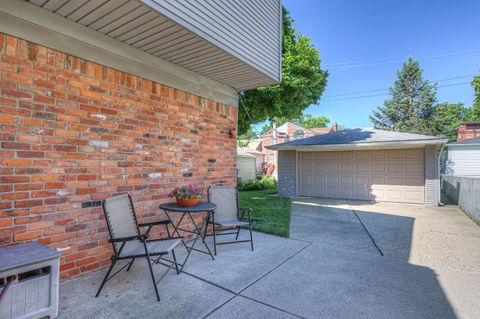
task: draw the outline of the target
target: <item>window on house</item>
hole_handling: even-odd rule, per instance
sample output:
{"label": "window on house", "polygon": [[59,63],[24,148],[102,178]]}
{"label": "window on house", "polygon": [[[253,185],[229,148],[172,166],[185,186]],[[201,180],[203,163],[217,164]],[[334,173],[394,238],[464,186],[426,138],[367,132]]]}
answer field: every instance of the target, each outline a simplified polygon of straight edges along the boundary
{"label": "window on house", "polygon": [[294,140],[299,139],[300,139],[304,138],[305,134],[303,130],[296,130],[294,133],[293,138]]}
{"label": "window on house", "polygon": [[274,156],[274,154],[269,154],[268,157],[268,161],[269,163],[273,163],[275,159]]}

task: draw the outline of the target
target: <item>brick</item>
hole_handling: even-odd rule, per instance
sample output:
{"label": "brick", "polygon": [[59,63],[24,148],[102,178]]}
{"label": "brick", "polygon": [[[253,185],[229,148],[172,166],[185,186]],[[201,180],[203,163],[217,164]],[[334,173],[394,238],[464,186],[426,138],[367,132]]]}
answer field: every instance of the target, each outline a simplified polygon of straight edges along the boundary
{"label": "brick", "polygon": [[30,177],[28,176],[0,176],[0,183],[23,183],[28,182],[30,181]]}
{"label": "brick", "polygon": [[18,157],[31,158],[43,158],[45,157],[45,153],[44,152],[40,152],[24,151],[19,151],[18,153]]}
{"label": "brick", "polygon": [[14,241],[22,241],[29,240],[41,237],[42,233],[41,231],[35,231],[31,232],[28,232],[17,234],[14,235]]}
{"label": "brick", "polygon": [[32,161],[27,159],[4,159],[1,161],[2,165],[9,166],[30,166],[32,165]]}
{"label": "brick", "polygon": [[30,194],[25,192],[21,193],[6,193],[0,194],[0,199],[5,200],[15,200],[28,199],[30,196]]}
{"label": "brick", "polygon": [[39,206],[43,205],[43,200],[39,199],[41,200],[31,200],[15,202],[15,208],[19,208],[32,207]]}
{"label": "brick", "polygon": [[51,227],[55,224],[52,222],[42,222],[40,223],[33,223],[28,226],[28,229],[31,231],[46,229]]}
{"label": "brick", "polygon": [[3,115],[0,114],[0,123],[16,123],[16,118],[15,116]]}
{"label": "brick", "polygon": [[25,150],[29,150],[31,147],[31,145],[29,144],[24,143],[8,142],[2,142],[2,148],[7,149]]}
{"label": "brick", "polygon": [[0,220],[0,228],[4,228],[12,226],[12,224],[13,224],[11,219],[3,219],[5,220]]}

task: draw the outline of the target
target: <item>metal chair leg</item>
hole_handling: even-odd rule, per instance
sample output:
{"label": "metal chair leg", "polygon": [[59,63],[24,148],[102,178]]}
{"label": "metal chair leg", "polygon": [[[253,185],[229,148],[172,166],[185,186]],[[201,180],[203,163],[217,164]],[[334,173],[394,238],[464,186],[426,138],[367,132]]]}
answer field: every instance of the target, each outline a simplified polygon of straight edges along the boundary
{"label": "metal chair leg", "polygon": [[155,291],[157,298],[158,301],[160,301],[160,298],[156,281],[153,271],[149,255],[147,253],[147,257],[146,257],[149,267],[150,272],[152,279]]}
{"label": "metal chair leg", "polygon": [[251,249],[252,251],[254,250],[253,239],[252,229],[252,225],[250,222],[249,226],[250,236],[251,245]]}
{"label": "metal chair leg", "polygon": [[239,235],[241,228],[240,226],[236,227],[238,228],[235,240],[238,240]]}
{"label": "metal chair leg", "polygon": [[113,268],[116,263],[116,258],[112,258],[112,263],[105,276],[95,296],[96,297],[98,297],[100,293],[103,288],[104,285],[108,279],[109,276]]}
{"label": "metal chair leg", "polygon": [[179,270],[175,254],[174,250],[172,248],[172,255],[174,262],[177,275],[180,273]]}
{"label": "metal chair leg", "polygon": [[133,258],[128,267],[126,270],[128,272],[132,266],[135,260],[135,258]]}

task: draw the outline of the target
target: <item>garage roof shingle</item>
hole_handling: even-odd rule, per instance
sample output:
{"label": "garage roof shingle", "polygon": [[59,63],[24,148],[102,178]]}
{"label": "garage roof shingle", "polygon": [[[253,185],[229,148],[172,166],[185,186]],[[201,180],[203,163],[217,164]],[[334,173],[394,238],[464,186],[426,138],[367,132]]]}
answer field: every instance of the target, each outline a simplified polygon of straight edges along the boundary
{"label": "garage roof shingle", "polygon": [[354,129],[349,129],[326,134],[313,136],[308,138],[300,139],[295,140],[275,145],[269,146],[270,149],[284,149],[308,147],[321,146],[337,146],[341,145],[348,146],[358,146],[364,144],[373,144],[377,143],[384,144],[400,144],[418,144],[424,142],[427,144],[439,144],[444,143],[447,141],[439,137],[418,134],[372,129],[365,129],[358,128]]}

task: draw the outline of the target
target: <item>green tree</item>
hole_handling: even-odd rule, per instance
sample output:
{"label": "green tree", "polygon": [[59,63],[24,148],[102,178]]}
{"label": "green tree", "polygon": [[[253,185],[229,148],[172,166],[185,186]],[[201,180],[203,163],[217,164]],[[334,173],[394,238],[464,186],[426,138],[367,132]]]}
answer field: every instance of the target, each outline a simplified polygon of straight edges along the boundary
{"label": "green tree", "polygon": [[474,90],[474,101],[472,106],[469,110],[468,112],[468,116],[469,120],[473,121],[476,120],[480,120],[480,75],[479,75],[475,77],[474,78],[472,82],[472,86]]}
{"label": "green tree", "polygon": [[432,84],[427,80],[423,78],[423,71],[420,67],[418,61],[414,61],[411,57],[403,64],[403,68],[396,72],[398,77],[394,84],[390,89],[391,98],[384,101],[383,107],[379,107],[373,113],[370,118],[373,123],[375,128],[424,134],[431,133],[430,123],[434,110],[433,106],[436,101],[436,84]]}
{"label": "green tree", "polygon": [[295,30],[292,19],[287,10],[282,8],[282,80],[280,84],[241,92],[240,97],[239,116],[239,134],[247,131],[250,125],[277,118],[295,119],[300,117],[304,109],[310,105],[318,102],[325,89],[328,73],[320,68],[320,62],[319,53],[310,42],[310,39]]}
{"label": "green tree", "polygon": [[324,116],[313,117],[311,114],[306,114],[300,118],[299,125],[305,128],[312,128],[327,127],[327,125],[331,122],[330,119]]}
{"label": "green tree", "polygon": [[437,104],[434,108],[434,112],[432,118],[430,122],[430,129],[432,134],[437,136],[441,136],[446,138],[450,141],[456,141],[457,129],[458,125],[464,121],[468,120],[468,113],[469,109],[465,107],[462,103],[451,103],[445,102]]}
{"label": "green tree", "polygon": [[237,137],[238,140],[248,140],[257,138],[257,133],[253,130],[254,129],[250,126],[247,131]]}

